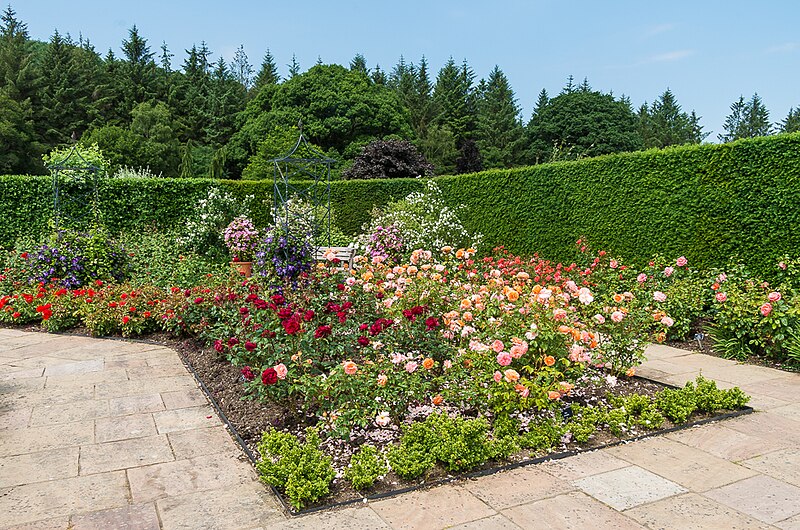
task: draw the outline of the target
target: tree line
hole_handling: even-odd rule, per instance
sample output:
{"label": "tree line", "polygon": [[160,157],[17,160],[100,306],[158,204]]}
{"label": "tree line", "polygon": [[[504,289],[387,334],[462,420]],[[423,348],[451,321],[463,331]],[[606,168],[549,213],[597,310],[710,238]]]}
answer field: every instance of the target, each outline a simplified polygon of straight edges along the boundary
{"label": "tree line", "polygon": [[[347,167],[374,140],[410,140],[441,175],[701,142],[707,137],[695,111],[685,112],[669,88],[651,103],[635,109],[628,98],[594,90],[586,79],[577,85],[571,75],[562,90],[553,97],[542,89],[530,119],[525,121],[509,80],[498,66],[479,80],[466,60],[459,64],[452,57],[434,76],[424,56],[416,63],[402,59],[388,71],[368,65],[364,55],[356,55],[348,66],[318,62],[303,72],[294,56],[285,79],[279,75],[276,60],[268,50],[259,67],[253,67],[241,45],[230,63],[214,55],[204,41],[186,50],[180,69],[172,69],[174,54],[164,41],[155,51],[134,25],[122,43],[119,57],[112,49],[102,56],[87,39],[54,32],[47,43],[31,39],[26,26],[9,5],[0,20],[0,174],[44,174],[43,153],[72,142],[97,143],[113,167],[141,167],[168,177],[206,176],[232,178],[264,178],[272,175],[269,160],[288,151],[297,139],[296,125],[302,121],[304,134],[318,149]],[[800,106],[780,122],[772,125],[764,103],[757,94],[734,102],[719,139],[723,141],[800,130]]]}

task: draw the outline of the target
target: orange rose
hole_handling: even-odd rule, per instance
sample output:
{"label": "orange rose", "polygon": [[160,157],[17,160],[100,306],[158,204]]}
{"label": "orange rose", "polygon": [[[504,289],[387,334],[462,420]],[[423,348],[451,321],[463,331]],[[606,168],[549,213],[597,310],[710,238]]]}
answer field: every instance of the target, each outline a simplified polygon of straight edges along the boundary
{"label": "orange rose", "polygon": [[561,395],[559,392],[555,391],[549,391],[548,394],[548,398],[551,400],[556,400],[560,399]]}
{"label": "orange rose", "polygon": [[555,363],[555,358],[552,356],[548,355],[544,357],[544,361],[545,365],[549,366],[553,366]]}
{"label": "orange rose", "polygon": [[506,295],[509,301],[514,302],[518,300],[519,298],[519,293],[514,289],[509,289]]}
{"label": "orange rose", "polygon": [[625,375],[629,377],[633,377],[635,375],[636,371],[634,367],[632,367],[627,370]]}
{"label": "orange rose", "polygon": [[384,374],[380,374],[377,379],[377,385],[381,387],[385,387],[388,381],[388,376]]}
{"label": "orange rose", "polygon": [[441,395],[437,395],[432,398],[432,404],[436,406],[440,405],[443,403],[444,399]]}
{"label": "orange rose", "polygon": [[422,365],[426,370],[429,370],[433,368],[435,363],[433,359],[431,358],[427,358],[423,360]]}
{"label": "orange rose", "polygon": [[355,362],[351,361],[345,361],[344,363],[343,361],[343,366],[344,372],[348,375],[354,375],[357,371],[358,368]]}

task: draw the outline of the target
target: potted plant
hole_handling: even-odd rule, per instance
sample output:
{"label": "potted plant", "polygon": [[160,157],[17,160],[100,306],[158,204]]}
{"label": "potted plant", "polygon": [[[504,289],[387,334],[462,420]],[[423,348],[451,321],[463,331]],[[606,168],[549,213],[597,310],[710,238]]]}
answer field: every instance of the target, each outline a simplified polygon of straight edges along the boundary
{"label": "potted plant", "polygon": [[239,274],[250,277],[252,273],[252,264],[254,252],[257,242],[258,236],[258,232],[249,218],[245,216],[238,216],[224,229],[224,240],[232,258],[231,265],[236,269]]}

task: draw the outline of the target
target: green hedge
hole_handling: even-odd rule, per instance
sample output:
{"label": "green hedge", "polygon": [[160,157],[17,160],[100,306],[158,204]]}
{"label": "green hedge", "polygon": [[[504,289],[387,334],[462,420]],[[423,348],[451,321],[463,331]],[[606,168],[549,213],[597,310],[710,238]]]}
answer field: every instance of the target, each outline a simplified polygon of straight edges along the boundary
{"label": "green hedge", "polygon": [[[671,257],[686,255],[695,265],[725,265],[731,257],[741,258],[763,270],[784,254],[800,256],[800,133],[714,145],[689,146],[599,157],[592,159],[437,178],[451,204],[467,204],[466,227],[484,233],[486,245],[502,245],[517,253],[536,253],[556,259],[570,259],[574,254],[574,241],[583,235],[594,245],[635,262],[643,262],[657,253]],[[206,179],[169,180],[118,179],[105,182],[101,195],[101,208],[112,230],[134,230],[153,225],[158,228],[179,227],[213,181]],[[20,235],[43,232],[52,208],[52,187],[49,177],[0,176],[0,206],[3,210],[0,245],[9,246]],[[341,230],[352,235],[367,221],[372,207],[404,196],[421,187],[417,179],[338,181],[331,183],[331,198]],[[261,203],[254,213],[257,224],[267,223],[272,199],[272,181],[216,181],[236,196],[254,195]]]}

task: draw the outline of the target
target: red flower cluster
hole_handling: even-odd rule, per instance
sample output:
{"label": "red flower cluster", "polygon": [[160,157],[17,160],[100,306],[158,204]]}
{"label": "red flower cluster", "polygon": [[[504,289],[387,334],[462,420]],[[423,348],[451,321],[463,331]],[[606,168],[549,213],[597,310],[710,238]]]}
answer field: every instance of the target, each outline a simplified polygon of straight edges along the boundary
{"label": "red flower cluster", "polygon": [[265,385],[271,385],[276,383],[278,379],[277,373],[275,369],[271,367],[264,369],[261,375],[262,383]]}
{"label": "red flower cluster", "polygon": [[319,339],[330,336],[332,332],[332,329],[330,325],[321,325],[316,329],[314,334],[315,338]]}

